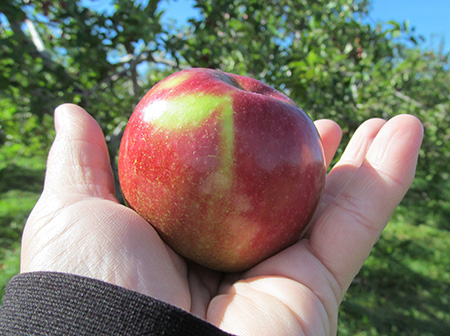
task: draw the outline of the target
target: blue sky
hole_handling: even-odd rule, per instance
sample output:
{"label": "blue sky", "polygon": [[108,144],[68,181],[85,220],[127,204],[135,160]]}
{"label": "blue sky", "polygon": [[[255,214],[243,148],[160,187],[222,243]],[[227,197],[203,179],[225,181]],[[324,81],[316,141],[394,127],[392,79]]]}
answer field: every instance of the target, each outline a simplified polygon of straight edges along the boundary
{"label": "blue sky", "polygon": [[411,26],[416,27],[416,33],[421,34],[426,40],[423,47],[437,49],[443,38],[445,39],[444,50],[450,52],[450,0],[373,0],[373,9],[370,15],[373,20],[378,21],[384,21],[393,20],[400,21],[409,20]]}
{"label": "blue sky", "polygon": [[[372,9],[370,13],[370,23],[383,22],[391,20],[402,22],[408,19],[411,26],[416,28],[416,33],[423,36],[426,40],[422,46],[436,50],[444,37],[445,41],[444,46],[444,51],[450,52],[450,0],[372,0]],[[191,17],[196,15],[196,11],[192,8],[193,0],[180,0],[176,1],[172,1],[166,16],[171,17],[181,22],[185,22],[187,17]]]}

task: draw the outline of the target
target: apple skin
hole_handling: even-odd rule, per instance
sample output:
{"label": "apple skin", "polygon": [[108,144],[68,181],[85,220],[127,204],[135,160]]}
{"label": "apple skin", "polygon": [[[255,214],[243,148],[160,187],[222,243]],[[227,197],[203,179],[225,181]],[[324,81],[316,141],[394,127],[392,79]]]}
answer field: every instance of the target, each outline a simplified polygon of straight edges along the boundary
{"label": "apple skin", "polygon": [[313,122],[294,102],[281,93],[257,80],[211,69],[195,68],[174,73],[151,88],[136,107],[125,129],[119,152],[119,180],[126,203],[150,223],[169,246],[184,257],[211,269],[227,272],[243,271],[285,248],[298,240],[313,215],[322,193],[326,171],[322,143]]}

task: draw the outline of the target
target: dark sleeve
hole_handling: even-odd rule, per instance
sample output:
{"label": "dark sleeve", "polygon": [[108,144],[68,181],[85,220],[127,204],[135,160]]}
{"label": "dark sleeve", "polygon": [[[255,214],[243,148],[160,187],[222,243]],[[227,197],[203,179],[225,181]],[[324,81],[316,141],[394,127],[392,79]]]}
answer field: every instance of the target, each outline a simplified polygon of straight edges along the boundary
{"label": "dark sleeve", "polygon": [[212,325],[176,307],[133,291],[97,280],[63,273],[36,272],[17,275],[9,283],[6,289],[0,313],[0,335],[166,335],[190,335],[194,336],[205,335],[224,336],[229,335]]}

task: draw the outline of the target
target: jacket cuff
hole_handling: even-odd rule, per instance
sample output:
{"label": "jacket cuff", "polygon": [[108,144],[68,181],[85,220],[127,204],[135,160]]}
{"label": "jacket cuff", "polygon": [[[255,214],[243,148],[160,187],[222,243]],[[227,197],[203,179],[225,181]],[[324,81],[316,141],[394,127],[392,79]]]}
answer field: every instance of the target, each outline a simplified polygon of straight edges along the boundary
{"label": "jacket cuff", "polygon": [[207,335],[222,336],[231,335],[222,331],[211,324],[179,308],[145,295],[114,285],[94,279],[64,273],[44,272],[23,273],[12,278],[7,286],[0,311],[0,335],[7,335],[157,335],[185,335],[190,336]]}

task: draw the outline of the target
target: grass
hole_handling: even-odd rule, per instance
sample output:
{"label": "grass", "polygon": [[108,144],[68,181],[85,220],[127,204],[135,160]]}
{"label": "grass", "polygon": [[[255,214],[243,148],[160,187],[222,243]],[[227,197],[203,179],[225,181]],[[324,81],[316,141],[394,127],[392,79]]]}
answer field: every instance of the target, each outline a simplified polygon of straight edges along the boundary
{"label": "grass", "polygon": [[[419,217],[412,219],[401,215],[408,212],[403,209],[395,214],[366,263],[352,284],[341,306],[339,318],[339,335],[366,336],[409,335],[434,336],[447,335],[450,328],[450,227],[443,225],[434,225],[432,220],[421,221]],[[0,167],[0,298],[8,280],[19,271],[20,247],[20,236],[27,217],[38,198],[42,188],[44,172],[44,160],[18,160],[12,165]]]}
{"label": "grass", "polygon": [[42,160],[31,159],[31,160],[19,159],[9,165],[3,165],[0,169],[0,297],[3,296],[4,288],[11,277],[19,272],[20,248],[20,241],[23,228],[26,220],[30,212],[38,199],[42,189],[44,173],[44,164]]}
{"label": "grass", "polygon": [[341,307],[340,316],[341,335],[447,335],[450,328],[450,269],[450,235],[447,230],[427,225],[412,226],[400,218],[394,218],[385,230],[365,265],[354,281]]}

